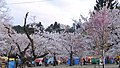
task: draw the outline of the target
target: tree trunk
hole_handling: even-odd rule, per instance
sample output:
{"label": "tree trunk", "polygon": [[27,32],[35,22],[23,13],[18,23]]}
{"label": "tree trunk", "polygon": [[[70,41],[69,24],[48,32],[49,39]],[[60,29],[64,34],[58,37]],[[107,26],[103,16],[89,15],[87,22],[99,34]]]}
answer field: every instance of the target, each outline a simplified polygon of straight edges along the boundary
{"label": "tree trunk", "polygon": [[70,57],[70,66],[73,66],[73,52],[71,50]]}
{"label": "tree trunk", "polygon": [[28,15],[29,12],[27,12],[24,20],[24,29],[25,33],[27,36],[31,44],[30,45],[32,49],[32,53],[34,57],[34,60],[36,58],[35,51],[34,43],[32,38],[30,36],[27,30],[26,26],[26,22]]}
{"label": "tree trunk", "polygon": [[56,66],[57,64],[56,56],[54,52],[54,59],[53,66]]}

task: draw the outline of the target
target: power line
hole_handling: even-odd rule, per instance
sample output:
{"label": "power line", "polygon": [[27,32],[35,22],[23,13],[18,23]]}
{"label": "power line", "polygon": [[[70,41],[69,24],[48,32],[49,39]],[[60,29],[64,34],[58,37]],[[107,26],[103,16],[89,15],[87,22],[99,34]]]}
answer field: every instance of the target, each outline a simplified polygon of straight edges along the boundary
{"label": "power line", "polygon": [[6,5],[10,5],[21,4],[32,3],[44,2],[45,1],[51,1],[49,0],[43,0],[41,1],[35,1],[23,2],[13,3],[9,3]]}

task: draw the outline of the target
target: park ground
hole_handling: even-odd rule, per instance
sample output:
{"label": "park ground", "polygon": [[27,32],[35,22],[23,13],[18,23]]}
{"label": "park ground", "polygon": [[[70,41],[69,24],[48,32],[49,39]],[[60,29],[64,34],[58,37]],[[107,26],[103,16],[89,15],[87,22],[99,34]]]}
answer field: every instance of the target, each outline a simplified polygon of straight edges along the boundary
{"label": "park ground", "polygon": [[[71,66],[65,65],[59,65],[57,66],[50,66],[44,67],[46,66],[33,67],[28,67],[31,68],[103,68],[102,65],[95,65],[97,66],[93,65],[82,65],[84,66],[78,65]],[[118,68],[118,65],[112,64],[106,64],[104,68]]]}

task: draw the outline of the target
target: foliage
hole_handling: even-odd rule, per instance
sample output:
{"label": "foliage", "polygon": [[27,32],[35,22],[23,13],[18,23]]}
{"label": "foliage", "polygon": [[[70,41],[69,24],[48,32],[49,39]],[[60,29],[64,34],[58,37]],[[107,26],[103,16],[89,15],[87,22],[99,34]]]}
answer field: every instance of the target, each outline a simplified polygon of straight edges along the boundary
{"label": "foliage", "polygon": [[112,9],[119,7],[118,6],[118,1],[114,0],[96,0],[96,4],[97,3],[94,7],[95,10],[99,11],[100,10],[105,6],[107,6],[107,8]]}
{"label": "foliage", "polygon": [[19,25],[16,26],[13,26],[13,29],[18,33],[24,34],[22,33],[24,33],[23,29],[24,28]]}
{"label": "foliage", "polygon": [[47,27],[45,31],[47,31],[51,33],[52,32],[60,32],[61,31],[60,26],[60,24],[56,22],[53,24],[55,25],[51,24],[48,28]]}
{"label": "foliage", "polygon": [[13,17],[9,16],[9,9],[6,5],[6,4],[5,0],[0,0],[0,22],[5,23],[10,23],[10,21],[12,18]]}
{"label": "foliage", "polygon": [[[115,54],[119,52],[120,50],[120,24],[119,18],[120,20],[120,10],[111,8],[110,4],[111,4],[113,0],[108,0],[105,2],[98,0],[99,7],[103,7],[101,8],[103,9],[99,8],[99,11],[96,11],[90,12],[90,18],[86,18],[81,15],[80,14],[80,18],[77,22],[77,20],[73,20],[74,22],[72,27],[63,25],[59,23],[55,22],[56,23],[52,24],[45,29],[41,22],[38,23],[34,22],[29,24],[25,24],[25,26],[19,26],[21,25],[16,26],[12,26],[8,24],[6,24],[2,22],[0,24],[0,54],[8,54],[9,51],[11,46],[12,46],[12,53],[16,53],[20,54],[21,53],[25,58],[28,57],[35,55],[39,57],[43,56],[47,54],[50,56],[53,56],[53,53],[56,52],[56,56],[70,56],[71,51],[73,51],[73,56],[77,56],[81,57],[82,56],[99,55],[101,54],[101,50],[105,50],[106,54],[105,52],[106,55],[110,53]],[[106,2],[110,2],[109,5],[110,6],[103,6],[108,3]],[[49,52],[49,54],[44,52]],[[83,20],[84,22],[80,21]],[[115,2],[114,6],[116,4]],[[33,53],[34,51],[34,55]]]}

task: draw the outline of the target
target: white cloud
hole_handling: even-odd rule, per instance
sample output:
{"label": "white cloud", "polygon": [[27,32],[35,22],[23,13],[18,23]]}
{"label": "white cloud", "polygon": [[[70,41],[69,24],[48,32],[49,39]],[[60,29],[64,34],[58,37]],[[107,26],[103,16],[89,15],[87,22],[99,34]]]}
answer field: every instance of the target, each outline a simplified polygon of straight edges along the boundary
{"label": "white cloud", "polygon": [[[34,3],[30,3],[18,4],[8,5],[11,10],[11,16],[15,17],[14,18],[13,20],[14,24],[18,24],[22,25],[23,23],[24,16],[26,12],[30,12],[30,17],[31,15],[33,16],[37,16],[37,20],[41,21],[42,22],[44,26],[48,26],[50,24],[55,22],[56,21],[60,23],[71,25],[72,25],[73,22],[72,22],[71,18],[75,17],[73,18],[78,19],[80,14],[85,15],[83,16],[87,16],[89,11],[89,10],[93,9],[93,8],[95,4],[95,0],[47,0],[45,1],[39,0],[40,1],[42,2]],[[38,0],[27,0],[22,1],[18,0],[7,0],[7,3],[14,3],[23,2],[38,1]]]}

